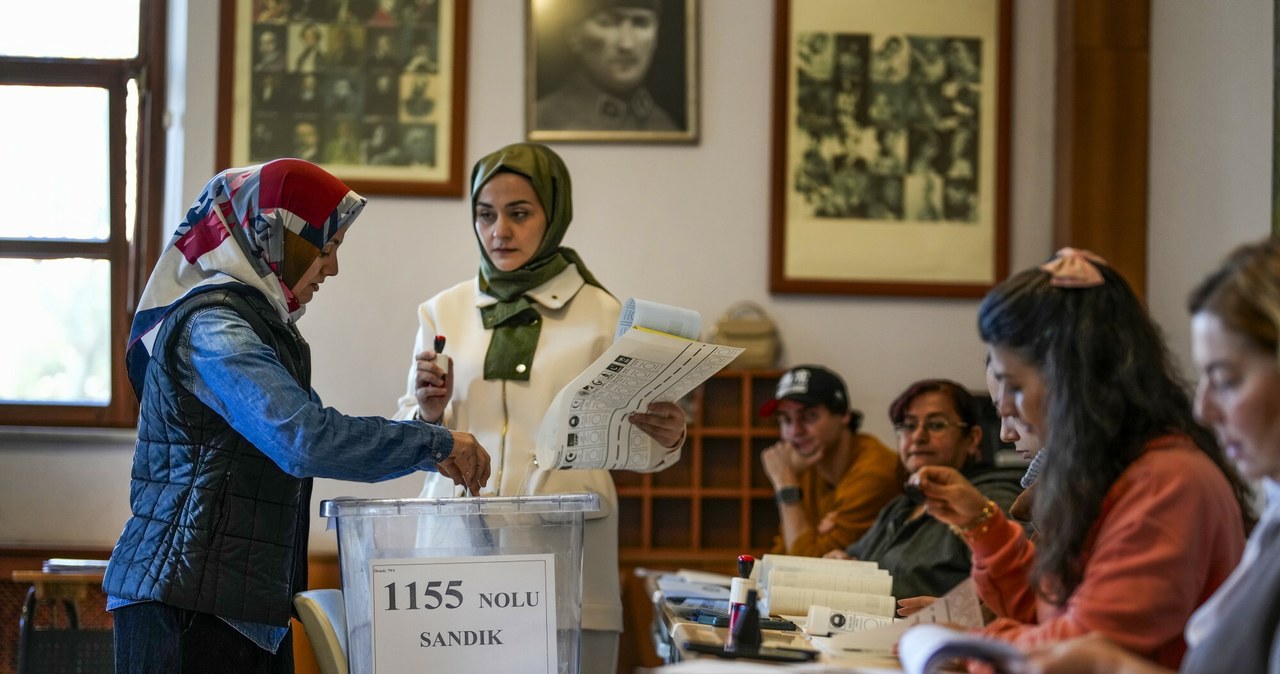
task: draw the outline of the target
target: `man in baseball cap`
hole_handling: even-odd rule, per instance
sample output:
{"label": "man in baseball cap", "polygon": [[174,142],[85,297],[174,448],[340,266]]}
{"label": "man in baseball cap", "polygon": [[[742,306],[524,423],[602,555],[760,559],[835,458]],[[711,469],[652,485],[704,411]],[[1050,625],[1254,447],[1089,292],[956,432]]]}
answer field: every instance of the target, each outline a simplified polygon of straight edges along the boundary
{"label": "man in baseball cap", "polygon": [[[818,365],[801,365],[787,371],[778,381],[774,398],[764,403],[758,412],[762,417],[773,416],[782,400],[792,400],[807,406],[823,405],[836,414],[842,414],[850,410],[846,386],[842,379],[832,371]],[[854,409],[850,416],[850,428],[856,432],[862,420],[862,413]]]}
{"label": "man in baseball cap", "polygon": [[846,547],[860,538],[872,526],[881,508],[902,490],[897,455],[874,436],[859,432],[862,414],[849,406],[847,389],[841,377],[823,366],[801,365],[788,370],[779,380],[774,397],[759,409],[760,416],[775,416],[779,423],[781,440],[764,450],[760,460],[776,492],[782,533],[771,552],[818,557],[833,549]]}

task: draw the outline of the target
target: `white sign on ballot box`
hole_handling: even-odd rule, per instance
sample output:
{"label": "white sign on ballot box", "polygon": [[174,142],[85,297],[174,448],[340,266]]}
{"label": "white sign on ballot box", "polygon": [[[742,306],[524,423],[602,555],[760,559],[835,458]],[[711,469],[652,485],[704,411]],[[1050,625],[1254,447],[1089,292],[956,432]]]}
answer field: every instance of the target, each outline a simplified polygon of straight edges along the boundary
{"label": "white sign on ballot box", "polygon": [[556,673],[558,665],[554,554],[529,554],[454,558],[382,559],[371,562],[374,669],[380,674],[481,671],[491,671],[498,662],[504,672],[523,674]]}

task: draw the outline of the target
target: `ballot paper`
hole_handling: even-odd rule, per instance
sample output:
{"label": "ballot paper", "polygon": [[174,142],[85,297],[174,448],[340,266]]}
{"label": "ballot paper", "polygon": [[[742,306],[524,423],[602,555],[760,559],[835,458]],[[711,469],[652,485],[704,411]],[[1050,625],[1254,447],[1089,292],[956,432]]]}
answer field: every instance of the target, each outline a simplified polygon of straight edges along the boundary
{"label": "ballot paper", "polygon": [[701,332],[701,316],[693,310],[633,298],[629,298],[623,305],[615,333],[615,340],[633,327],[643,327],[655,331],[696,340]]}
{"label": "ballot paper", "polygon": [[666,600],[701,599],[722,600],[727,604],[730,598],[730,589],[724,586],[687,580],[675,574],[664,574],[657,579],[658,588]]}
{"label": "ballot paper", "polygon": [[[650,455],[656,448],[647,435],[626,420],[631,413],[647,411],[649,403],[678,400],[732,362],[744,349],[696,341],[700,323],[695,311],[628,299],[619,324],[620,335],[606,352],[558,393],[542,422],[535,452],[539,471],[570,469],[651,470],[662,457]],[[672,334],[650,326],[681,330],[681,334]]]}
{"label": "ballot paper", "polygon": [[866,575],[877,576],[888,579],[890,575],[888,571],[883,569],[875,561],[819,558],[777,554],[765,554],[753,568],[752,577],[757,579],[763,588],[767,588],[774,577],[774,571],[790,571],[799,573],[835,576],[862,576]]}
{"label": "ballot paper", "polygon": [[893,617],[897,607],[895,599],[888,594],[873,594],[787,586],[771,585],[768,590],[767,605],[770,615],[805,615],[811,606],[817,604],[836,607],[847,610],[876,616]]}

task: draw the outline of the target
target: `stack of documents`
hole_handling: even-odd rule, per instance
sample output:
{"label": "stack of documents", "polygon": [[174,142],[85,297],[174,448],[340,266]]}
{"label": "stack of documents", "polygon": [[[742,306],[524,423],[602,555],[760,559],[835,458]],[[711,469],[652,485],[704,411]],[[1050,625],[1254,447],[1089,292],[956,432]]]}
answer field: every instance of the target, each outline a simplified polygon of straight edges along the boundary
{"label": "stack of documents", "polygon": [[42,567],[43,573],[103,573],[108,565],[108,560],[71,559],[61,558],[52,558],[44,561]]}
{"label": "stack of documents", "polygon": [[891,594],[892,578],[888,571],[880,568],[875,562],[829,559],[770,554],[764,556],[758,566],[760,573],[758,580],[770,615],[806,616],[811,606],[818,605],[847,612],[892,618],[896,610],[896,602]]}

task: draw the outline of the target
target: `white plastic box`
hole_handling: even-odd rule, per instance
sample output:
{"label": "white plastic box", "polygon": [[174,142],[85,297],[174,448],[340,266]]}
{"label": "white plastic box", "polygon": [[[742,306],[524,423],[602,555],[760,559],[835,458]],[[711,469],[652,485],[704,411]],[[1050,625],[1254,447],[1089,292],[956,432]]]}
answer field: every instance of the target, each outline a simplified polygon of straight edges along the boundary
{"label": "white plastic box", "polygon": [[402,672],[445,671],[578,673],[581,629],[583,534],[585,514],[599,510],[599,496],[594,493],[519,497],[415,499],[372,499],[338,498],[321,502],[321,515],[336,523],[348,635],[350,674],[398,674]]}

